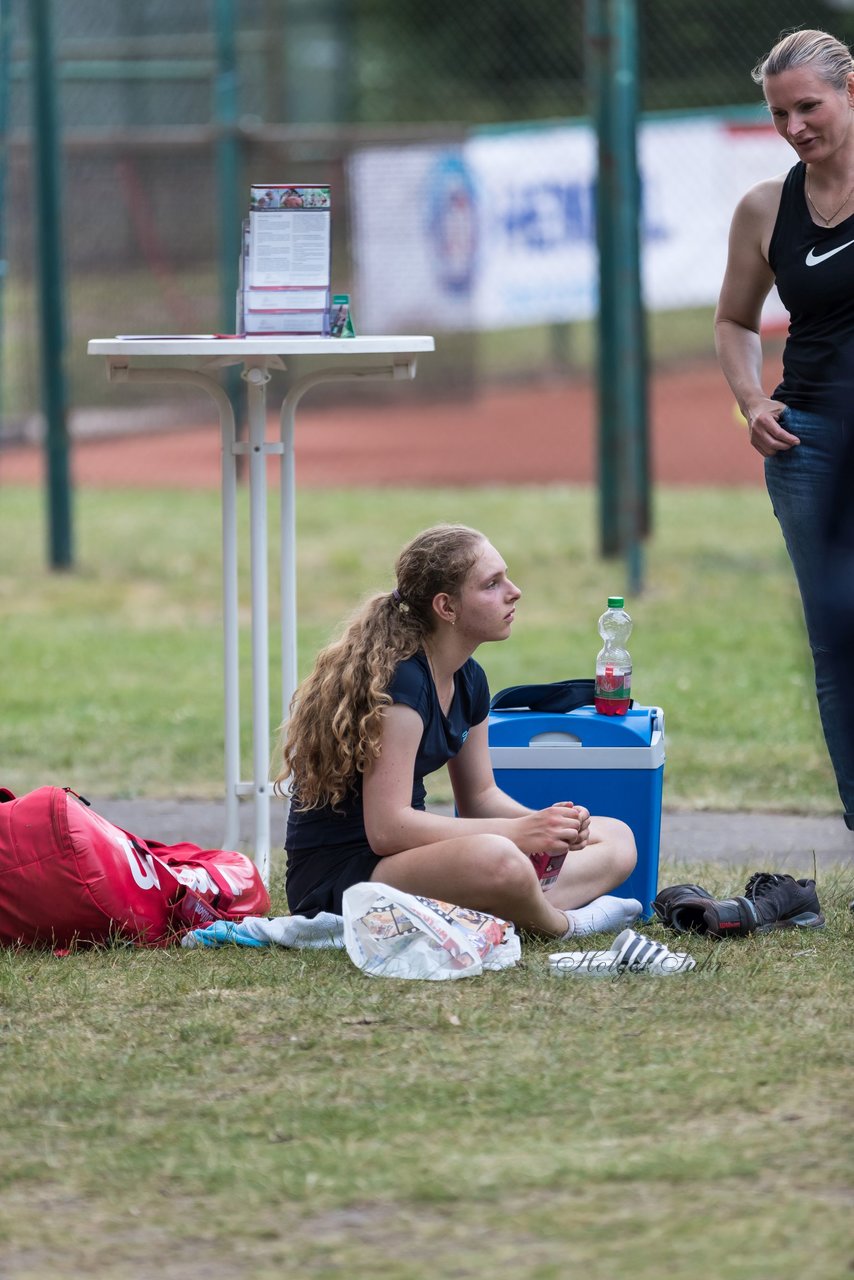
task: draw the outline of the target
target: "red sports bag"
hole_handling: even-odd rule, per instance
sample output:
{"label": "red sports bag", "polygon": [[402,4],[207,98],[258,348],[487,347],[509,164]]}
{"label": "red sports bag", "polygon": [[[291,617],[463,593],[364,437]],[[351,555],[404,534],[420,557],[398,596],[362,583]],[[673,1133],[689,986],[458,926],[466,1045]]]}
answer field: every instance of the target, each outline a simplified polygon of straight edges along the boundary
{"label": "red sports bag", "polygon": [[171,846],[134,836],[104,819],[68,788],[45,786],[19,798],[0,788],[0,945],[48,945],[61,948],[73,942],[103,942],[119,937],[146,946],[166,946],[187,929],[214,921],[268,913],[270,897],[253,862],[239,851],[205,850],[187,842]]}

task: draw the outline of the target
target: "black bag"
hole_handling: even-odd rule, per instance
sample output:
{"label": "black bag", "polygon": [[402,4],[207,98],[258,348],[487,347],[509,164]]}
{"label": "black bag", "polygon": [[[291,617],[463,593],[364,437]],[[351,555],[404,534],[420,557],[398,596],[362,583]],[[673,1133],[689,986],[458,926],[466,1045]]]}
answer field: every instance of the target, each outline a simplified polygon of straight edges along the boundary
{"label": "black bag", "polygon": [[549,684],[512,686],[500,691],[491,698],[490,710],[528,710],[540,712],[559,713],[569,712],[581,706],[593,705],[595,680],[591,678],[560,681]]}

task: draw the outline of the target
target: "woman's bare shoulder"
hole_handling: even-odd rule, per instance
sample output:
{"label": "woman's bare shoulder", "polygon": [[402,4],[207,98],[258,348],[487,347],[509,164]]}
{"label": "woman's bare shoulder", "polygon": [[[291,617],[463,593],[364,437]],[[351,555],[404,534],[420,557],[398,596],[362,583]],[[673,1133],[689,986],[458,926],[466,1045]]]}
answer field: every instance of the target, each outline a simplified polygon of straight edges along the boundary
{"label": "woman's bare shoulder", "polygon": [[752,218],[763,218],[769,216],[776,218],[778,210],[783,187],[787,174],[782,173],[757,183],[748,190],[738,203],[735,213]]}

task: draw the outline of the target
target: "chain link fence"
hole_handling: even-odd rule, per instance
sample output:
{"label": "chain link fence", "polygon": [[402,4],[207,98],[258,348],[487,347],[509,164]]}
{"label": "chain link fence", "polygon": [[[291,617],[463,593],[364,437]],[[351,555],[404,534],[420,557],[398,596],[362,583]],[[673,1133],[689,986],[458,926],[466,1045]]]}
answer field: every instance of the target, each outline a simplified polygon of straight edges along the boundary
{"label": "chain link fence", "polygon": [[[63,5],[52,6],[62,139],[62,238],[66,264],[69,406],[110,418],[118,411],[99,364],[85,356],[87,338],[123,332],[210,332],[233,327],[222,302],[219,280],[229,241],[237,254],[238,226],[223,227],[216,172],[222,143],[237,140],[243,193],[253,181],[329,182],[334,190],[333,286],[337,293],[353,289],[353,252],[347,162],[356,149],[430,141],[453,145],[477,131],[527,122],[576,120],[585,116],[585,0],[298,0],[82,0]],[[818,26],[854,43],[854,0],[638,0],[641,112],[691,115],[753,109],[761,119],[760,97],[749,70],[788,26]],[[0,416],[7,436],[31,426],[40,401],[36,304],[35,189],[27,3],[13,0],[7,77],[8,97],[2,218],[7,272],[2,278]],[[580,322],[458,334],[443,343],[416,383],[421,394],[459,393],[484,378],[586,372],[590,361],[591,325]],[[654,317],[652,356],[709,351],[709,314],[701,309],[693,326],[681,313],[669,329],[666,314]],[[683,173],[686,217],[690,215],[694,177]],[[223,112],[223,90],[236,86],[234,115]],[[151,393],[136,392],[147,422],[153,421]],[[229,63],[229,33],[234,32],[234,66]]]}

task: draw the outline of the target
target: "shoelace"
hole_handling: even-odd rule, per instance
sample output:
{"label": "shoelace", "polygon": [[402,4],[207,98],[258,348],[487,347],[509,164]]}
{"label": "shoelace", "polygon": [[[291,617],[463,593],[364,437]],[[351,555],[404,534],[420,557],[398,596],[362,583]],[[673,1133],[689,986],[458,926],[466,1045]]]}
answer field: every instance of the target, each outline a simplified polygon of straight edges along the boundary
{"label": "shoelace", "polygon": [[754,873],[748,881],[745,887],[745,896],[755,901],[758,893],[761,893],[764,889],[775,886],[783,881],[786,877],[777,874],[769,873]]}

